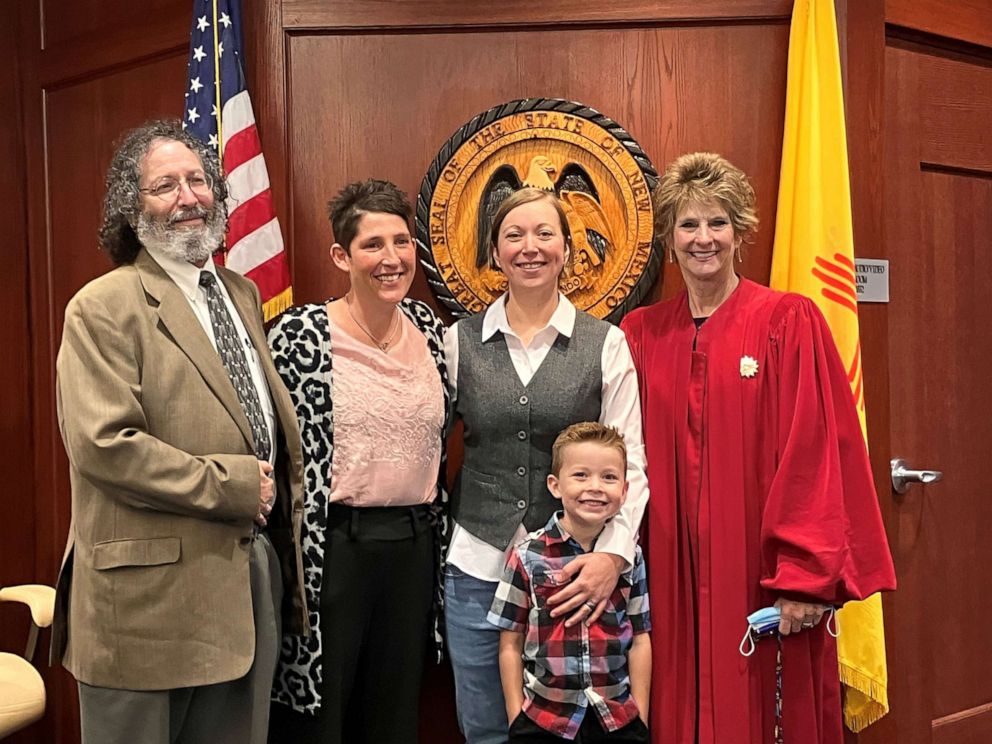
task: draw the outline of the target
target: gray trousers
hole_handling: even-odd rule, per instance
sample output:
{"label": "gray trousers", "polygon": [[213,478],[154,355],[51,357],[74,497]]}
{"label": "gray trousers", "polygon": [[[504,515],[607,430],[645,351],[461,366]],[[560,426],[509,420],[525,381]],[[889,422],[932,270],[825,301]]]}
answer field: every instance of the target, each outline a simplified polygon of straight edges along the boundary
{"label": "gray trousers", "polygon": [[156,691],[135,691],[96,687],[78,682],[81,726],[81,744],[264,744],[267,736],[271,688],[278,656],[281,632],[280,610],[283,591],[279,560],[268,538],[263,532],[253,543],[249,562],[253,618],[255,626],[255,654],[252,666],[244,677],[231,681],[205,686]]}

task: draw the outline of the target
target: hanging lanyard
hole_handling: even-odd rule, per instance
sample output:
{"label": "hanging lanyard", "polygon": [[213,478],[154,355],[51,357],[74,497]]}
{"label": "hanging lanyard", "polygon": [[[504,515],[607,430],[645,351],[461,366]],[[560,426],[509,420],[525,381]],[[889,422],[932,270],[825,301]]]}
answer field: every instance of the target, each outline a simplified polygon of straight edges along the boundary
{"label": "hanging lanyard", "polygon": [[774,744],[784,744],[784,737],[782,720],[783,702],[782,692],[783,682],[783,665],[782,661],[783,653],[782,635],[776,634],[777,642],[776,665],[775,669],[776,677],[775,722],[774,731]]}

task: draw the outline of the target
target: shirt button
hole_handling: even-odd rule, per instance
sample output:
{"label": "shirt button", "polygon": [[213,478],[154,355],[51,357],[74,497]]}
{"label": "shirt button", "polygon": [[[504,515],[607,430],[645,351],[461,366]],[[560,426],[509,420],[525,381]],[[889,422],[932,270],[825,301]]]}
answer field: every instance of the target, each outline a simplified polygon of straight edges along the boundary
{"label": "shirt button", "polygon": [[517,433],[517,435],[518,439],[522,441],[527,439],[527,433],[522,430]]}
{"label": "shirt button", "polygon": [[526,395],[522,395],[519,399],[519,403],[522,405],[526,405],[529,401],[528,396]]}
{"label": "shirt button", "polygon": [[522,500],[518,500],[517,505],[517,509],[522,509],[526,508],[527,504],[526,501],[521,499]]}
{"label": "shirt button", "polygon": [[526,475],[526,468],[522,466],[519,466],[516,471],[518,476],[522,477]]}

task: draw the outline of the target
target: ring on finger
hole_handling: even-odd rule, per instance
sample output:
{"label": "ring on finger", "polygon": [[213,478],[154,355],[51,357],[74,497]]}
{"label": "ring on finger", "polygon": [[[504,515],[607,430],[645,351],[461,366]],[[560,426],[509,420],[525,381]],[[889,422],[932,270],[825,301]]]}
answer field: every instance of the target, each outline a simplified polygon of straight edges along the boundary
{"label": "ring on finger", "polygon": [[592,612],[596,607],[598,603],[590,599],[584,602],[584,606],[588,608]]}

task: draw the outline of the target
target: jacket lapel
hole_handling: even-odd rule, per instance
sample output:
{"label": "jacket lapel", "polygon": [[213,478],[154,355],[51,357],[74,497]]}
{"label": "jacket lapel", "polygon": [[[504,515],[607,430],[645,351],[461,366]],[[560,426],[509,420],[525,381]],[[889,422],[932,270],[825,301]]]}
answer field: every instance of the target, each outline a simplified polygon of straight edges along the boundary
{"label": "jacket lapel", "polygon": [[229,376],[220,358],[193,312],[186,298],[168,275],[143,249],[135,260],[135,265],[147,294],[158,303],[157,312],[163,326],[197,369],[208,386],[232,416],[249,446],[254,447],[250,426]]}

